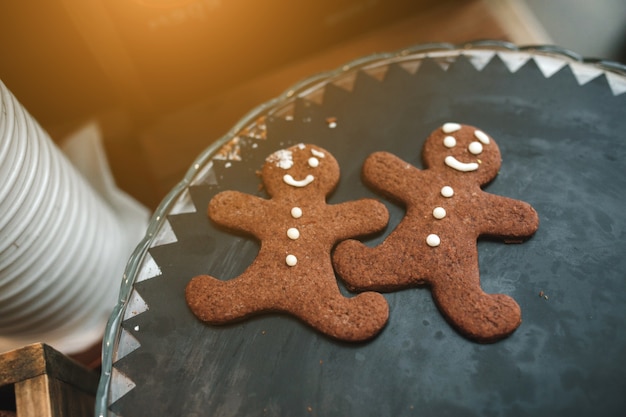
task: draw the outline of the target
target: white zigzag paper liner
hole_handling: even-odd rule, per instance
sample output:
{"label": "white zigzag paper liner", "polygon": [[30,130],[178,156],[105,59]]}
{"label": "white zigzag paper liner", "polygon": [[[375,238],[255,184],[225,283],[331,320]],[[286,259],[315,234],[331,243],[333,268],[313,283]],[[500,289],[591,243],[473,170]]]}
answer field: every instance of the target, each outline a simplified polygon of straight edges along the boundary
{"label": "white zigzag paper liner", "polygon": [[[123,320],[125,321],[132,317],[142,313],[148,310],[149,308],[146,302],[136,290],[133,290],[125,311]],[[120,358],[126,355],[120,355],[119,354]]]}
{"label": "white zigzag paper liner", "polygon": [[137,385],[131,379],[126,376],[121,372],[114,368],[113,368],[111,376],[112,376],[112,381],[115,381],[115,384],[111,384],[112,386],[110,393],[111,403],[116,401],[125,395]]}
{"label": "white zigzag paper liner", "polygon": [[[174,231],[171,226],[170,222],[166,219],[163,223],[162,227],[158,234],[154,239],[150,247],[156,247],[168,244],[177,242],[178,240]],[[182,205],[176,212],[171,214],[181,214],[189,212],[195,212],[195,206],[193,211],[186,211],[186,205]]]}
{"label": "white zigzag paper liner", "polygon": [[[532,59],[545,77],[549,78],[566,66],[570,67],[579,85],[583,85],[604,74],[613,94],[617,96],[626,92],[626,81],[623,76],[607,71],[599,67],[580,62],[564,60],[562,56],[539,56],[524,52],[473,51],[464,51],[457,56],[464,55],[477,71],[482,71],[491,61],[495,56],[499,57],[511,73],[515,73]],[[424,58],[432,58],[445,71],[451,64],[449,51],[424,54]],[[415,74],[419,69],[422,60],[399,64],[411,74]],[[347,90],[351,89],[356,77],[345,77],[339,82],[334,84]],[[373,70],[366,68],[363,71],[374,78],[381,80],[380,76]],[[379,69],[374,69],[379,72]]]}
{"label": "white zigzag paper liner", "polygon": [[[455,49],[449,45],[432,46],[418,47],[429,51],[415,53],[404,51],[391,55],[381,55],[362,59],[344,66],[334,74],[343,74],[340,81],[334,84],[349,91],[357,76],[348,76],[347,71],[360,70],[379,80],[384,79],[385,70],[375,67],[375,64],[393,57],[400,57],[395,63],[411,74],[417,73],[424,59],[433,59],[443,70],[447,70],[451,64],[460,56],[465,56],[477,71],[482,71],[495,56],[499,57],[510,72],[514,73],[533,59],[544,77],[549,78],[564,67],[569,66],[578,84],[582,86],[603,74],[614,96],[626,93],[626,68],[618,64],[600,62],[595,65],[587,63],[567,51],[548,47],[547,54],[543,54],[543,48],[539,47],[525,51],[504,43],[496,42],[477,43],[479,48],[483,45],[487,47],[494,46],[501,50],[475,49]],[[99,417],[118,416],[107,408],[132,390],[136,385],[133,380],[111,365],[141,347],[140,342],[127,330],[121,328],[115,354],[108,357],[110,362],[106,364],[107,352],[103,358],[103,376],[100,383],[96,408]],[[193,165],[186,177],[162,204],[156,213],[180,214],[196,212],[196,209],[189,193],[188,185],[213,184],[217,183],[211,160],[203,163],[197,162]],[[148,233],[150,249],[178,241],[169,221],[156,214],[153,224],[156,228],[156,234]],[[123,312],[123,321],[149,310],[149,306],[133,288],[125,305],[119,306]],[[161,275],[161,269],[146,250],[136,275],[135,282],[144,281]],[[267,109],[267,104],[253,111],[246,117],[225,137],[216,143],[221,144],[244,128],[244,122],[249,124],[255,114]],[[307,85],[305,81],[287,92],[284,97],[293,97],[299,89]],[[214,154],[219,148],[211,147],[197,161],[206,160],[205,156]],[[109,324],[109,337],[114,337],[112,325],[119,324],[119,313],[117,322],[113,319]],[[112,343],[109,339],[106,347]],[[175,200],[173,204],[166,203]],[[315,80],[319,81],[319,76]]]}
{"label": "white zigzag paper liner", "polygon": [[120,334],[120,338],[116,355],[120,359],[131,353],[140,347],[140,343],[131,333],[124,329],[123,328]]}
{"label": "white zigzag paper liner", "polygon": [[177,201],[174,205],[169,213],[170,215],[174,215],[188,213],[192,213],[196,211],[196,209],[193,203],[187,187],[181,194]]}
{"label": "white zigzag paper liner", "polygon": [[[160,268],[150,254],[146,253],[145,257],[135,282],[139,282],[159,276],[162,274]],[[164,233],[170,234],[171,227],[168,228],[164,227]],[[164,239],[164,235],[160,235],[159,238]],[[169,221],[165,223],[169,225]]]}

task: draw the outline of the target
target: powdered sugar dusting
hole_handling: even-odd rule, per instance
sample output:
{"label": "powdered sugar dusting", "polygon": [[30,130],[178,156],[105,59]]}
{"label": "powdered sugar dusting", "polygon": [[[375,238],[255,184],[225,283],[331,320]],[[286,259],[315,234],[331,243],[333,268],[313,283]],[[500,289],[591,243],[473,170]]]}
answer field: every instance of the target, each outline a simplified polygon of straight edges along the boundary
{"label": "powdered sugar dusting", "polygon": [[292,152],[288,150],[284,149],[277,151],[272,154],[267,158],[267,162],[274,163],[279,167],[283,169],[288,169],[292,167],[294,163],[293,161]]}

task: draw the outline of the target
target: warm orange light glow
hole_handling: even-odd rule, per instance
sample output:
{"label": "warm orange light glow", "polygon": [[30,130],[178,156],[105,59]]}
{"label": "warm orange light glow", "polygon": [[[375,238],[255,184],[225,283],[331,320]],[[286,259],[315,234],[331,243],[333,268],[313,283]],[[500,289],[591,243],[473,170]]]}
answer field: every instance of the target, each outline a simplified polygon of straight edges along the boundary
{"label": "warm orange light glow", "polygon": [[198,0],[134,0],[135,2],[144,6],[155,8],[174,8],[184,6],[194,2]]}

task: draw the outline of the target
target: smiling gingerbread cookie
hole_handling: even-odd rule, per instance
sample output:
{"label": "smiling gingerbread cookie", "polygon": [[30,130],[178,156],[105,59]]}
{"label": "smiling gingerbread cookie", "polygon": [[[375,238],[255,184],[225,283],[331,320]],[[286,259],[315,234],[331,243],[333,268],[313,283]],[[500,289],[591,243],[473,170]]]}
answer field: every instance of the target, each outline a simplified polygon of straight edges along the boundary
{"label": "smiling gingerbread cookie", "polygon": [[216,223],[233,231],[252,235],[261,241],[260,251],[254,261],[240,276],[224,281],[205,275],[194,277],[186,287],[186,301],[193,313],[201,320],[211,324],[223,324],[266,312],[280,312],[292,314],[325,334],[341,340],[354,341],[366,340],[377,334],[386,324],[388,317],[388,305],[383,295],[367,291],[352,297],[345,297],[340,293],[330,258],[331,249],[339,240],[366,235],[383,229],[388,221],[388,212],[382,203],[369,199],[365,199],[332,205],[326,204],[326,196],[333,191],[339,180],[339,166],[335,158],[327,151],[316,146],[300,144],[274,153],[267,158],[261,174],[265,189],[271,198],[265,199],[235,191],[226,191],[218,194],[209,202],[208,215]]}
{"label": "smiling gingerbread cookie", "polygon": [[375,248],[368,247],[355,240],[349,240],[339,244],[333,256],[333,263],[338,273],[351,289],[392,291],[423,285],[430,287],[433,297],[441,312],[452,325],[469,338],[481,342],[492,342],[507,336],[521,324],[521,313],[518,305],[511,297],[501,294],[487,294],[481,289],[478,260],[477,241],[478,236],[491,236],[509,242],[521,242],[534,234],[538,227],[539,220],[535,211],[528,203],[484,192],[481,188],[497,176],[501,163],[500,151],[494,140],[482,131],[472,126],[448,123],[432,133],[424,144],[422,156],[426,169],[420,170],[390,153],[376,152],[366,159],[363,169],[363,180],[374,190],[406,207],[405,217],[383,242]]}

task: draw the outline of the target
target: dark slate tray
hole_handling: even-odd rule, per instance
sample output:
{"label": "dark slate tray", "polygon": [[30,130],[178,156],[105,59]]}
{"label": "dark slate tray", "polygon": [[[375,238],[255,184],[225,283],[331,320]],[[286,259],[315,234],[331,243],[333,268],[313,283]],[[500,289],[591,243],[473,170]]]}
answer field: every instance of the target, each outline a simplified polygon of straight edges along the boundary
{"label": "dark slate tray", "polygon": [[[626,310],[626,81],[619,66],[608,69],[552,53],[477,47],[464,50],[444,49],[426,54],[420,47],[411,51],[365,59],[339,71],[311,79],[248,115],[229,135],[202,155],[184,180],[163,203],[142,245],[131,259],[121,303],[113,314],[105,343],[103,373],[97,407],[100,414],[127,416],[160,415],[195,416],[485,416],[617,416],[626,413],[626,332],[623,327]],[[430,132],[448,120],[471,124],[489,133],[500,146],[503,162],[499,176],[486,188],[489,192],[527,201],[538,210],[541,228],[531,240],[519,246],[481,239],[478,243],[483,290],[510,294],[522,307],[523,323],[509,339],[486,346],[464,339],[449,326],[437,310],[427,289],[419,288],[385,295],[390,305],[390,322],[378,337],[368,342],[351,344],[334,341],[286,315],[266,315],[232,325],[212,328],[196,320],[184,302],[184,288],[193,275],[208,274],[226,279],[238,276],[254,258],[259,245],[253,240],[216,230],[205,215],[209,199],[221,190],[234,189],[263,196],[256,173],[269,153],[298,142],[316,143],[335,155],[342,170],[341,182],[329,203],[376,196],[359,181],[362,161],[373,151],[387,150],[420,167],[422,144]],[[403,209],[384,200],[392,215],[388,232],[367,242],[376,245],[403,217]],[[337,128],[329,128],[327,118],[337,118]],[[228,141],[229,156],[220,146]]]}

